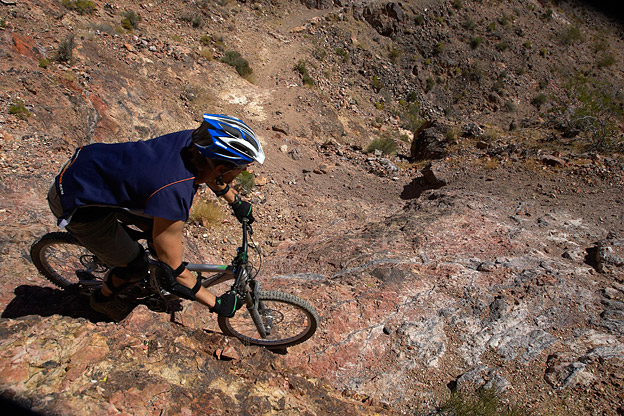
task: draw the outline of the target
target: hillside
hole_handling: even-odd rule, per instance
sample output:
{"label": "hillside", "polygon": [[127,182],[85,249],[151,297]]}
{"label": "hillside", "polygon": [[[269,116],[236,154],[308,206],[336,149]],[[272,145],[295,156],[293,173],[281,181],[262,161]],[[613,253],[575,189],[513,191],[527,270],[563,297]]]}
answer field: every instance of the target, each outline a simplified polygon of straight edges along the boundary
{"label": "hillside", "polygon": [[[211,409],[218,413],[305,414],[436,414],[454,392],[468,396],[481,386],[492,387],[505,406],[518,406],[531,414],[620,415],[624,413],[624,131],[624,28],[617,14],[577,1],[413,0],[400,3],[356,0],[154,1],[148,3],[33,0],[0,2],[0,150],[0,310],[0,389],[2,396],[45,414],[201,414]],[[168,317],[140,307],[118,325],[90,311],[85,300],[55,289],[38,275],[27,254],[31,243],[44,232],[57,230],[44,198],[50,183],[76,146],[89,143],[140,140],[195,126],[204,112],[233,114],[248,122],[262,139],[268,161],[252,169],[256,185],[249,194],[257,220],[254,238],[262,250],[262,283],[310,299],[324,320],[314,338],[280,356],[222,336],[211,314],[188,302],[172,324]],[[236,220],[222,207],[222,218],[206,227],[193,220],[185,230],[187,257],[208,262],[228,261],[238,244]],[[211,200],[211,194],[201,189],[198,200]]]}

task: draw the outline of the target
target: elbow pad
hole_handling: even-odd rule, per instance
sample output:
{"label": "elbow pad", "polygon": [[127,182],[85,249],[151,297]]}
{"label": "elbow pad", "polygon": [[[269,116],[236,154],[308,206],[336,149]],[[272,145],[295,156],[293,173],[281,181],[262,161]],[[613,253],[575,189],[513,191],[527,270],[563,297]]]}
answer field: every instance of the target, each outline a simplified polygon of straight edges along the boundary
{"label": "elbow pad", "polygon": [[155,269],[155,275],[162,288],[171,293],[182,298],[190,300],[195,300],[195,296],[201,286],[201,282],[198,276],[195,286],[193,288],[189,288],[178,282],[176,278],[184,271],[187,263],[182,263],[178,268],[174,270],[167,263],[159,262]]}

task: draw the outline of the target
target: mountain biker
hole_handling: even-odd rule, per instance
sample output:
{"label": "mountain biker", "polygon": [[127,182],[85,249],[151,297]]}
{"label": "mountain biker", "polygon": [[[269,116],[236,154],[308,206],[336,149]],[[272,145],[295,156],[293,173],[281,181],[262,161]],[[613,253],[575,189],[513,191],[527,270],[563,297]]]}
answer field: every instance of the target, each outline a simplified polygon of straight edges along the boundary
{"label": "mountain biker", "polygon": [[206,184],[216,195],[227,200],[237,220],[253,222],[252,205],[242,199],[229,184],[252,162],[263,163],[265,156],[260,143],[252,129],[239,119],[224,115],[204,114],[202,123],[197,129],[180,131],[144,141],[111,144],[95,143],[78,148],[56,178],[48,194],[49,205],[60,226],[64,227],[111,268],[101,289],[92,293],[90,303],[92,308],[117,321],[122,320],[134,307],[116,295],[143,279],[148,270],[147,256],[142,246],[129,236],[118,220],[129,212],[145,220],[141,228],[151,228],[152,244],[159,262],[155,275],[167,291],[186,299],[196,300],[208,307],[211,312],[230,317],[242,306],[241,299],[229,292],[217,297],[201,285],[182,261],[182,230],[189,213],[193,198],[200,184]]}

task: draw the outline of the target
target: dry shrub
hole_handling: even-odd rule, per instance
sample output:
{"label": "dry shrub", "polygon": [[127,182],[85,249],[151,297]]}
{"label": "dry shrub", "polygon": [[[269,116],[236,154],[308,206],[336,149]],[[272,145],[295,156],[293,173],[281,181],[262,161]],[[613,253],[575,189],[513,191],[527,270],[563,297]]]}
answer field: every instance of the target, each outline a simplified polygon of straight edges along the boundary
{"label": "dry shrub", "polygon": [[216,201],[210,201],[203,199],[198,199],[193,205],[190,214],[189,219],[191,222],[199,224],[205,227],[210,227],[220,223],[222,221],[223,211]]}

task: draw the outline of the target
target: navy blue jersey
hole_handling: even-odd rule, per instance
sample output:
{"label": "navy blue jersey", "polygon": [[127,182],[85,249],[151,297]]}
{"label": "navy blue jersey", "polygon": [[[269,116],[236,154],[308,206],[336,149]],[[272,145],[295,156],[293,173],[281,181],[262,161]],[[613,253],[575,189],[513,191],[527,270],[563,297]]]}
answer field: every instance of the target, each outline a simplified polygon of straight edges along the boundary
{"label": "navy blue jersey", "polygon": [[77,208],[84,206],[108,206],[125,208],[135,213],[177,221],[187,221],[192,201],[197,188],[194,183],[195,175],[184,162],[182,155],[183,149],[191,143],[191,130],[185,130],[145,141],[110,144],[99,143],[87,145],[77,149],[73,157],[64,167],[55,180],[64,211],[63,216],[58,220],[61,226],[66,225]]}

